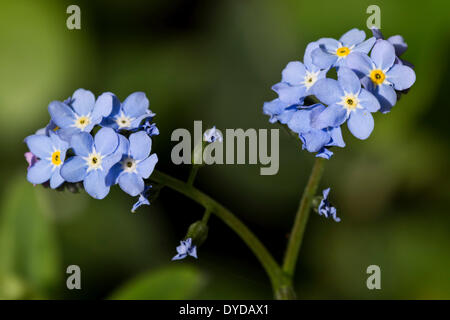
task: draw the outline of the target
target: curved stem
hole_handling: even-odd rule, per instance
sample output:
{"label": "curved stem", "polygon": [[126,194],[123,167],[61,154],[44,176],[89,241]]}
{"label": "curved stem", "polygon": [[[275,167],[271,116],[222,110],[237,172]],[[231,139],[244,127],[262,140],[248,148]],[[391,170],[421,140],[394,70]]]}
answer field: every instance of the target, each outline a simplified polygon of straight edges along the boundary
{"label": "curved stem", "polygon": [[289,279],[292,279],[294,275],[300,249],[311,207],[312,201],[317,191],[318,186],[323,173],[325,159],[321,158],[317,158],[315,162],[306,187],[303,194],[296,214],[295,221],[290,234],[288,245],[284,259],[282,269]]}
{"label": "curved stem", "polygon": [[156,170],[155,170],[150,179],[154,181],[162,184],[182,194],[204,206],[208,210],[222,220],[232,229],[236,232],[252,251],[261,263],[268,275],[270,279],[275,292],[282,286],[285,281],[284,276],[280,267],[266,248],[244,223],[239,220],[234,214],[219,203],[204,193],[195,188],[191,185]]}

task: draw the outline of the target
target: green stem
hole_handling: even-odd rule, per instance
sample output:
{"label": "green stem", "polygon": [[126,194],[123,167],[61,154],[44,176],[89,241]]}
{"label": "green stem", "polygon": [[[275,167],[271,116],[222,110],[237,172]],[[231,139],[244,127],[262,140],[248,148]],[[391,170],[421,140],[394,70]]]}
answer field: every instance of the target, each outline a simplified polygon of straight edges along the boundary
{"label": "green stem", "polygon": [[191,186],[193,185],[195,179],[200,167],[199,165],[192,165],[189,175],[188,179],[187,184]]}
{"label": "green stem", "polygon": [[155,170],[150,178],[154,181],[160,183],[180,193],[204,206],[208,210],[222,220],[232,229],[236,232],[252,251],[261,263],[268,275],[271,281],[275,293],[279,291],[279,288],[286,284],[286,281],[280,267],[266,248],[254,234],[249,230],[247,226],[238,219],[234,214],[219,203],[204,193],[200,191],[191,185],[156,170]]}
{"label": "green stem", "polygon": [[203,223],[207,224],[211,214],[211,212],[209,208],[206,208],[203,216],[202,221]]}
{"label": "green stem", "polygon": [[310,211],[312,201],[317,191],[318,186],[323,173],[325,159],[321,158],[317,158],[315,162],[306,187],[303,194],[296,214],[295,221],[290,234],[288,245],[284,259],[282,269],[289,279],[293,278],[298,257]]}

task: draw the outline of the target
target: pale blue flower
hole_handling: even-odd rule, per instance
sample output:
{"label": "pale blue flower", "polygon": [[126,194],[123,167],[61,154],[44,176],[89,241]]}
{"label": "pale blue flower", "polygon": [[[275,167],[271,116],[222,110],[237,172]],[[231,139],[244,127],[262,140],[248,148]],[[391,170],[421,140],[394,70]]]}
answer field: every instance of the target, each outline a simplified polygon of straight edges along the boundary
{"label": "pale blue flower", "polygon": [[172,261],[174,260],[178,260],[186,258],[188,255],[193,257],[197,259],[197,249],[195,245],[192,245],[192,240],[193,239],[189,238],[183,241],[180,241],[180,246],[176,247],[177,253],[172,259]]}
{"label": "pale blue flower", "polygon": [[327,218],[332,217],[336,222],[340,222],[341,220],[337,215],[336,216],[337,212],[336,208],[331,205],[328,199],[329,191],[330,193],[330,188],[326,188],[328,189],[323,190],[323,197],[319,205],[318,210],[318,214],[321,215],[325,216]]}
{"label": "pale blue flower", "polygon": [[222,142],[223,140],[223,138],[221,133],[219,130],[218,131],[214,125],[212,128],[205,131],[203,139],[207,142],[212,143],[216,141]]}

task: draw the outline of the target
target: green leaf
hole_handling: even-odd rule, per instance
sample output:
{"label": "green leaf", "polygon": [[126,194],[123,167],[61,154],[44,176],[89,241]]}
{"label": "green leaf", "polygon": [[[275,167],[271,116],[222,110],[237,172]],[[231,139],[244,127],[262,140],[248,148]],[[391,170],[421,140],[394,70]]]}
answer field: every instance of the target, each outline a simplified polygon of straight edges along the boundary
{"label": "green leaf", "polygon": [[189,265],[173,265],[160,269],[150,271],[130,281],[113,293],[110,299],[127,300],[139,300],[146,299],[151,300],[153,299],[164,300],[190,299],[194,298],[205,283],[204,278],[198,269]]}
{"label": "green leaf", "polygon": [[3,196],[0,219],[0,298],[10,299],[48,296],[49,291],[56,286],[62,274],[52,223],[49,219],[49,207],[46,202],[45,191],[41,186],[34,186],[27,182],[24,176],[20,175],[12,179]]}

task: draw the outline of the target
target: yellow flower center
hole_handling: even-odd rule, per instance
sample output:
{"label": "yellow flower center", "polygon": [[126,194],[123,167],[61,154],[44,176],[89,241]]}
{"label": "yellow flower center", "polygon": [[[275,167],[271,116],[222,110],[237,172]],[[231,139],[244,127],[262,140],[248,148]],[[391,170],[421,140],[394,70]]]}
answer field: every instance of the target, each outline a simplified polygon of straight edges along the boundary
{"label": "yellow flower center", "polygon": [[61,164],[61,157],[60,152],[61,151],[57,150],[53,152],[51,157],[51,161],[53,165],[58,166]]}
{"label": "yellow flower center", "polygon": [[336,55],[340,57],[344,57],[348,55],[350,53],[350,49],[347,47],[341,47],[336,50]]}
{"label": "yellow flower center", "polygon": [[386,77],[383,71],[379,69],[375,69],[371,71],[370,76],[371,79],[374,84],[379,85],[383,83]]}
{"label": "yellow flower center", "polygon": [[83,130],[89,125],[91,121],[89,117],[87,116],[82,116],[78,118],[77,118],[75,122],[75,127],[79,128],[79,129]]}
{"label": "yellow flower center", "polygon": [[359,102],[356,96],[349,94],[344,97],[343,96],[342,104],[346,109],[350,111],[356,109],[358,106]]}

